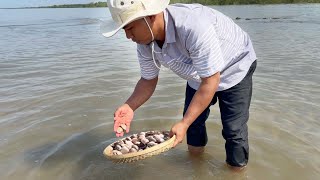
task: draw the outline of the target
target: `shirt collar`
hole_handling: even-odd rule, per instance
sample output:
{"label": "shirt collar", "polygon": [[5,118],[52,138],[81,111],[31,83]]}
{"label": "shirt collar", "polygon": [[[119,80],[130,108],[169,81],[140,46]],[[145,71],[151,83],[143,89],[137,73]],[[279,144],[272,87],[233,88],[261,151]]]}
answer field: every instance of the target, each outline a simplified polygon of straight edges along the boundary
{"label": "shirt collar", "polygon": [[167,43],[172,43],[176,42],[175,37],[175,30],[172,18],[167,9],[165,9],[164,13],[165,29],[165,43],[164,41],[165,45]]}

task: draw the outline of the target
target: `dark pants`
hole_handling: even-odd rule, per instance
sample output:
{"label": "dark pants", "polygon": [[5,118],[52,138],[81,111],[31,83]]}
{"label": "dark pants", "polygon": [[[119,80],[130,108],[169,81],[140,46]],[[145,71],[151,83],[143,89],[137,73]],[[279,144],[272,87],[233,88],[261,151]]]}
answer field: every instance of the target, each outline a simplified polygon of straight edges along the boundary
{"label": "dark pants", "polygon": [[[257,62],[255,61],[251,66],[247,74],[243,80],[239,83],[231,88],[223,91],[216,92],[213,98],[211,103],[200,115],[192,124],[187,131],[187,144],[194,146],[205,146],[208,142],[205,123],[209,115],[210,111],[209,107],[217,102],[217,98],[219,100],[219,104],[222,123],[223,127],[222,134],[226,141],[225,145],[226,153],[226,161],[229,165],[238,167],[245,166],[248,162],[249,155],[248,132],[247,122],[249,118],[249,109],[251,100],[252,92],[252,76],[255,70]],[[196,91],[187,84],[184,111],[184,115]]]}

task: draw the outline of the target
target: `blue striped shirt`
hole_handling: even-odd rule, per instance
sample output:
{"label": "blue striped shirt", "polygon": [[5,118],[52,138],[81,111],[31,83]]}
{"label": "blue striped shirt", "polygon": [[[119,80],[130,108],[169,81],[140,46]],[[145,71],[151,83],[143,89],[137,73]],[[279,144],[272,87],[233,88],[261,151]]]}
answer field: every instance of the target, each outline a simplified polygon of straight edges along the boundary
{"label": "blue striped shirt", "polygon": [[[198,89],[202,78],[208,77],[220,71],[220,82],[217,91],[225,90],[239,83],[244,78],[252,63],[257,59],[250,38],[246,32],[245,32],[228,17],[221,13],[211,8],[197,4],[175,4],[168,6],[164,12],[165,28],[166,37],[162,49],[155,43],[155,59],[157,63],[171,70],[179,76],[187,80],[189,85],[194,89]],[[138,58],[141,72],[141,77],[145,79],[153,79],[159,75],[159,70],[155,65],[152,59],[151,46],[138,44],[137,49]]]}

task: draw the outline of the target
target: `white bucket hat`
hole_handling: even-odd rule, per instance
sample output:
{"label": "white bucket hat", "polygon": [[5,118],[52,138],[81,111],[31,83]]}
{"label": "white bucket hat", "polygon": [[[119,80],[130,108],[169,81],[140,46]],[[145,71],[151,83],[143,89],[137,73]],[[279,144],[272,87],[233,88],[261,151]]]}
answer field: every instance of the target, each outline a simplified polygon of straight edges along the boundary
{"label": "white bucket hat", "polygon": [[110,37],[114,35],[115,34],[126,25],[134,21],[135,20],[148,16],[157,14],[163,11],[168,5],[170,1],[171,0],[108,0],[107,3],[110,12],[112,17],[112,20],[106,21],[102,23],[100,27],[102,35],[106,37]]}

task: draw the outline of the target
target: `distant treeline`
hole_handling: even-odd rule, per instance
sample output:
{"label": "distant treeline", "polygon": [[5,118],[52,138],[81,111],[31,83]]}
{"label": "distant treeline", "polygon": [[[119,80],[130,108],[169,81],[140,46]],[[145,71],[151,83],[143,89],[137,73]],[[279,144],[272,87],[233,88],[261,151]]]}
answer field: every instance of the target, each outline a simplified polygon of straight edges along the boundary
{"label": "distant treeline", "polygon": [[[171,5],[172,4],[177,3],[199,3],[205,5],[232,5],[251,4],[283,4],[302,3],[320,3],[320,0],[170,0]],[[58,5],[39,7],[42,8],[86,8],[103,7],[107,7],[107,3],[105,2],[94,2],[96,3],[82,4],[70,4]]]}
{"label": "distant treeline", "polygon": [[107,7],[107,3],[105,2],[94,2],[96,3],[82,4],[67,4],[61,5],[45,6],[39,8],[88,8],[103,7]]}

